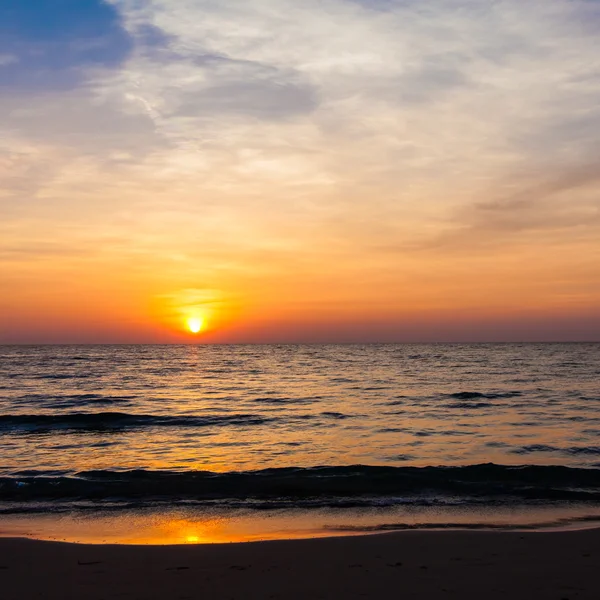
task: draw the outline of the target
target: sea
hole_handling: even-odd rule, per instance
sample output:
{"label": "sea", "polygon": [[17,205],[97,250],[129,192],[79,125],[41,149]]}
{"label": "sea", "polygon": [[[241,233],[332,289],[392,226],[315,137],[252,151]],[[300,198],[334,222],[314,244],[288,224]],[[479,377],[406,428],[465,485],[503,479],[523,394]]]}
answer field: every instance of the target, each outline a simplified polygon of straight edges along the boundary
{"label": "sea", "polygon": [[600,521],[600,343],[545,344],[196,345],[92,345],[0,346],[0,535],[97,542],[144,543],[225,542],[364,533],[421,528],[537,529],[597,526]]}

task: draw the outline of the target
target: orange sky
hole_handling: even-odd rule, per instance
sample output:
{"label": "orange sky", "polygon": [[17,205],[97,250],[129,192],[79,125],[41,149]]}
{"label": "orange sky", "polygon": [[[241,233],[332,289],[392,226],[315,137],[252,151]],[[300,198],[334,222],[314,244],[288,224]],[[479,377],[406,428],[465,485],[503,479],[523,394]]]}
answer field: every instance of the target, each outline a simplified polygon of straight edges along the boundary
{"label": "orange sky", "polygon": [[[478,2],[471,0],[419,3],[376,0],[182,2],[122,0],[103,4],[98,0],[96,12],[71,14],[61,28],[34,29],[29,12],[7,26],[11,33],[0,46],[0,343],[73,342],[250,342],[600,340],[600,109],[600,61],[597,50],[599,5],[581,0]],[[207,328],[195,338],[184,330],[187,317],[202,317]],[[50,49],[59,44],[66,48],[55,57]]]}

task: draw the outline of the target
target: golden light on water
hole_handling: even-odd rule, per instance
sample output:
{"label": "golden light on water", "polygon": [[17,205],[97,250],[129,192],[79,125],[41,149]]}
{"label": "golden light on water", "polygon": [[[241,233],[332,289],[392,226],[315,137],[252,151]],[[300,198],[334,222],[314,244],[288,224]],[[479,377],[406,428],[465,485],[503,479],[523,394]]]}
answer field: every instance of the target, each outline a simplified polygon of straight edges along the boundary
{"label": "golden light on water", "polygon": [[204,319],[197,317],[191,317],[187,319],[187,327],[191,333],[197,334],[203,329],[204,323]]}

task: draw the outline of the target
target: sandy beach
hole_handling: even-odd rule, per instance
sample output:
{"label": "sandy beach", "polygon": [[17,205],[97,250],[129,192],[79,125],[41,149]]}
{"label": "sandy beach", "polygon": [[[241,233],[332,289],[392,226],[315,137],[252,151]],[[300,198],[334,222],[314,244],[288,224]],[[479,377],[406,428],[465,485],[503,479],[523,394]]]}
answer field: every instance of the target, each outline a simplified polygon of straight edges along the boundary
{"label": "sandy beach", "polygon": [[596,600],[600,595],[600,530],[553,532],[512,532],[418,531],[361,536],[303,540],[181,546],[82,545],[21,539],[0,539],[0,594],[3,600],[132,598],[139,599],[182,599],[202,598],[219,599],[420,598],[501,599]]}

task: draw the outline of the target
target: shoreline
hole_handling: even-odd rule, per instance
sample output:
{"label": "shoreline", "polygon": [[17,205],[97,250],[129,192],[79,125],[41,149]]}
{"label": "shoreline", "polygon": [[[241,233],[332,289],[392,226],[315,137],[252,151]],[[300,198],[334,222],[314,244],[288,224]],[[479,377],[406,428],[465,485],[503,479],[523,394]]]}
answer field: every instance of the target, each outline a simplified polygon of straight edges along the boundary
{"label": "shoreline", "polygon": [[134,509],[27,513],[3,513],[0,519],[0,538],[16,538],[86,544],[141,545],[181,545],[204,543],[233,543],[314,539],[412,532],[549,532],[576,531],[600,528],[600,506],[559,504],[540,506],[509,506],[489,508],[485,511],[464,507],[459,508],[421,507],[408,510],[402,507],[378,509],[292,510],[251,511],[235,510],[205,510],[174,508],[167,510],[152,508],[141,510]]}
{"label": "shoreline", "polygon": [[206,598],[216,599],[303,598],[382,598],[386,597],[480,599],[485,594],[487,600],[506,598],[523,599],[590,600],[598,598],[597,574],[600,569],[600,528],[572,531],[510,531],[418,530],[321,538],[251,542],[174,545],[97,545],[42,541],[19,538],[0,538],[0,582],[3,600],[102,598]]}
{"label": "shoreline", "polygon": [[514,526],[479,524],[471,525],[457,524],[404,527],[399,527],[347,530],[323,530],[285,535],[259,535],[232,540],[208,540],[190,539],[186,541],[92,541],[92,539],[72,539],[49,536],[45,537],[32,534],[17,534],[3,532],[0,528],[0,544],[6,540],[64,544],[83,546],[132,547],[170,547],[213,546],[239,544],[268,543],[334,539],[380,536],[399,534],[438,533],[535,534],[567,533],[593,531],[598,531],[600,536],[600,519],[590,522],[572,522],[561,524],[549,524]]}

